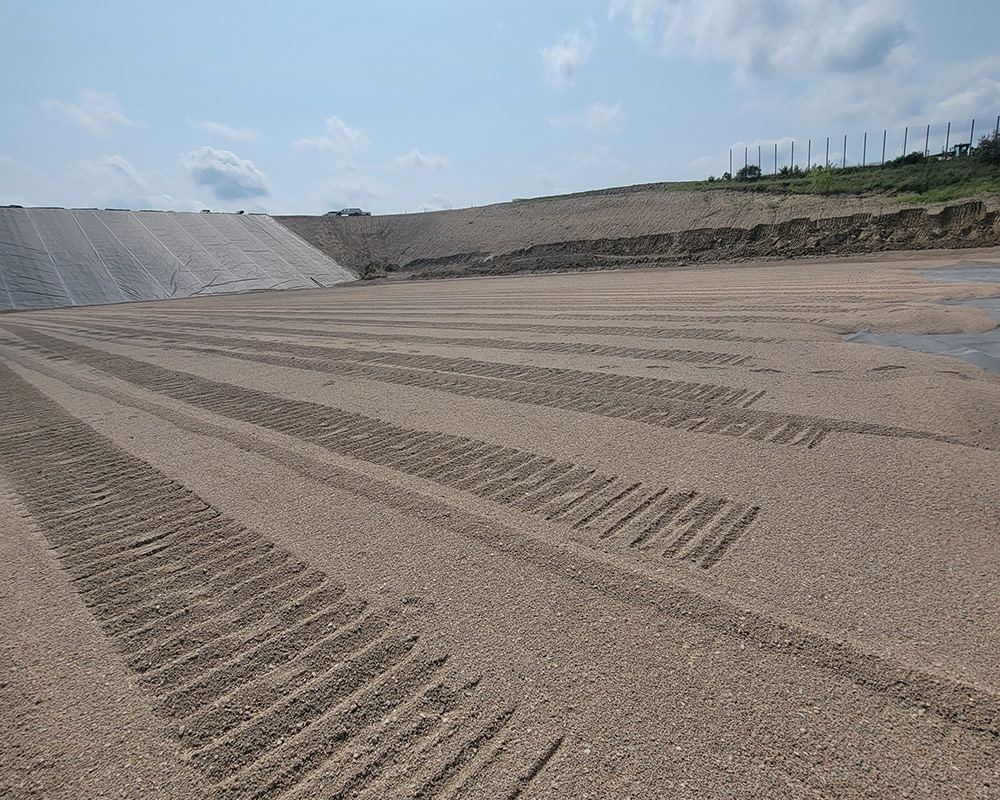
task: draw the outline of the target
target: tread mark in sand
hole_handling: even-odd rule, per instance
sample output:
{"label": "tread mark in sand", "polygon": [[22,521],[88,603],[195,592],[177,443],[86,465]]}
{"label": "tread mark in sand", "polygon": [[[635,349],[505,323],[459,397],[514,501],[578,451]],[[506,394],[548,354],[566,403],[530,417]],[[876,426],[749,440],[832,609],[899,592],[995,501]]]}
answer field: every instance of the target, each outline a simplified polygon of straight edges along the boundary
{"label": "tread mark in sand", "polygon": [[[776,343],[784,340],[778,338],[755,336],[744,336],[728,330],[713,328],[569,325],[552,325],[532,323],[498,323],[485,321],[469,322],[438,322],[418,320],[402,320],[395,318],[359,318],[350,320],[348,324],[363,327],[468,330],[478,333],[488,330],[507,332],[567,335],[596,335],[623,336],[647,338],[686,339],[756,343]],[[182,324],[194,327],[216,327],[212,324],[187,320]],[[166,319],[156,319],[172,325],[178,323],[177,317]],[[139,325],[144,324],[149,318],[134,321]],[[255,328],[261,332],[270,332],[268,328]]]}
{"label": "tread mark in sand", "polygon": [[[424,797],[437,797],[488,776],[478,754],[508,736],[517,708],[509,706],[498,716],[481,709],[497,708],[496,698],[478,681],[463,681],[449,670],[449,658],[404,625],[398,609],[374,610],[258,532],[225,517],[192,492],[71,415],[7,367],[0,365],[0,400],[8,410],[0,420],[0,463],[22,505],[51,545],[85,603],[153,697],[158,711],[218,797],[269,798],[306,790],[320,774],[328,787],[342,786],[337,796],[353,796],[401,764],[414,768]],[[493,793],[516,798],[524,787],[523,770],[558,747],[561,740],[549,738],[521,750],[496,749],[505,763],[489,785]],[[390,786],[379,796],[393,796],[400,788]],[[461,715],[462,724],[448,723],[449,715]],[[365,769],[356,769],[360,752]]]}
{"label": "tread mark in sand", "polygon": [[[630,513],[613,513],[618,504],[636,492],[642,497],[666,495],[667,487],[645,487],[642,483],[627,484],[620,478],[591,471],[581,477],[577,466],[513,448],[496,446],[445,433],[432,438],[433,445],[426,453],[417,448],[401,462],[398,453],[420,439],[418,432],[360,414],[310,402],[286,400],[267,393],[213,381],[27,330],[18,334],[134,384],[225,417],[254,424],[307,441],[338,454],[419,476],[444,486],[517,508],[568,527],[596,547],[631,548],[634,540],[671,539],[673,543],[658,553],[642,548],[659,556],[708,568],[720,559],[696,559],[691,552],[715,553],[703,537],[724,538],[728,549],[749,527],[749,522],[733,530],[706,527],[710,521],[668,516],[649,517],[654,501]],[[721,511],[744,506],[736,501],[695,493],[701,503]],[[519,494],[510,490],[538,472],[549,473],[541,484],[526,484]]]}
{"label": "tread mark in sand", "polygon": [[[309,359],[317,359],[337,365],[366,365],[431,371],[455,378],[501,380],[561,388],[565,387],[646,395],[660,399],[680,399],[724,405],[748,406],[765,393],[721,385],[582,371],[569,369],[484,361],[469,358],[366,350],[352,348],[302,344],[247,338],[243,336],[217,336],[182,333],[174,326],[168,331],[145,334],[149,338],[170,342],[187,342],[199,345],[227,348],[226,354],[233,348]],[[109,331],[135,339],[137,331],[118,326],[90,324],[89,330]],[[718,363],[718,357],[737,358],[731,354],[703,353],[706,363]],[[253,334],[257,329],[243,329],[238,333]],[[562,348],[566,343],[557,343],[552,346]]]}
{"label": "tread mark in sand", "polygon": [[[786,652],[793,645],[797,656],[825,669],[829,668],[867,690],[882,693],[909,708],[931,709],[942,721],[981,734],[994,743],[1000,735],[1000,706],[995,695],[957,680],[932,674],[768,616],[754,616],[748,624],[743,609],[727,608],[696,593],[682,592],[671,601],[671,607],[686,617],[704,622],[727,634],[751,639],[767,651]],[[29,465],[30,476],[39,474],[36,448],[30,445],[20,453],[13,447],[38,429],[38,420],[46,418],[46,437],[63,437],[59,453],[47,452],[46,467],[57,471],[86,461],[92,468],[73,474],[71,481],[48,480],[42,493],[32,496],[34,509],[63,515],[45,526],[46,534],[54,543],[74,519],[95,509],[106,511],[121,500],[112,489],[116,480],[132,481],[138,477],[136,491],[127,497],[142,495],[143,487],[154,485],[143,462],[108,467],[95,464],[81,441],[81,423],[64,414],[57,419],[47,418],[34,407],[23,413],[24,404],[6,404],[13,409],[0,420],[0,453],[9,445],[14,467]],[[489,746],[489,755],[464,767],[452,798],[493,795],[514,798],[561,747],[560,738],[511,743],[498,736]],[[192,542],[154,547],[113,567],[119,579],[149,572],[157,565],[172,566],[171,556],[180,546],[186,566],[198,568],[201,549],[218,559],[220,550],[211,544],[226,544],[229,536],[235,546],[249,551],[261,537],[233,523],[225,534],[203,518]],[[678,534],[677,526],[664,522],[688,516],[695,506],[701,506],[705,498],[692,490],[659,496],[618,533],[625,544],[660,555]],[[704,566],[712,566],[761,512],[757,506],[741,506],[739,515],[733,508],[718,514],[702,540],[683,557],[701,560]],[[591,484],[596,471],[574,466],[548,485],[538,484],[516,504],[543,514],[543,508],[555,512],[587,486],[590,492],[601,490]],[[354,762],[369,777],[393,759],[393,742],[409,742],[401,726],[372,741],[380,748],[377,755],[353,750],[358,737],[350,738],[338,757]],[[202,623],[212,624],[214,608],[203,604],[199,614],[156,617],[146,630],[174,622],[174,636]],[[215,391],[200,384],[194,387],[183,373],[166,373],[157,367],[144,372],[139,361],[132,364],[144,378],[169,376],[164,384],[179,392],[185,388],[209,400]],[[506,795],[495,788],[512,774],[508,759],[515,751],[527,760],[536,752],[543,753]],[[325,765],[291,791],[300,800],[315,796],[316,780],[328,780],[324,770],[340,775],[335,763],[337,756],[332,754]],[[362,779],[365,790],[348,787],[332,796],[382,797],[391,793]],[[136,634],[116,639],[129,653],[143,650],[144,628]],[[294,672],[294,662],[272,674],[279,679]],[[274,399],[285,413],[294,413],[297,406]],[[279,422],[283,415],[272,409],[262,416]],[[50,348],[35,346],[29,349],[48,358]],[[4,391],[13,391],[8,383],[0,379],[0,400]],[[369,427],[369,422],[356,420],[346,427]],[[164,479],[155,483],[168,492],[172,482]],[[429,697],[433,690],[425,685],[420,697]],[[70,544],[78,538],[71,528],[67,540]],[[238,704],[230,709],[238,716],[243,712]],[[0,378],[12,373],[0,366]],[[303,584],[297,596],[314,586]],[[20,424],[19,435],[6,436]],[[366,642],[376,639],[379,633],[372,631]],[[54,345],[69,345],[62,340],[52,340]],[[131,566],[141,558],[142,568]],[[405,707],[416,708],[416,699]],[[77,380],[63,375],[73,385]],[[492,755],[503,751],[503,759]],[[510,738],[518,735],[508,728]],[[199,565],[206,569],[211,560]],[[258,685],[251,681],[248,691]],[[536,727],[537,737],[545,735]],[[91,600],[91,608],[101,604]]]}
{"label": "tread mark in sand", "polygon": [[[931,440],[959,444],[967,444],[947,435],[877,424],[815,417],[751,408],[767,392],[712,385],[567,370],[393,353],[379,353],[244,339],[224,339],[164,334],[153,339],[224,342],[228,348],[239,347],[252,352],[206,347],[176,347],[228,358],[443,391],[452,394],[558,408],[704,434],[741,438],[807,449],[817,449],[831,432]],[[315,357],[319,351],[328,354],[323,358]]]}

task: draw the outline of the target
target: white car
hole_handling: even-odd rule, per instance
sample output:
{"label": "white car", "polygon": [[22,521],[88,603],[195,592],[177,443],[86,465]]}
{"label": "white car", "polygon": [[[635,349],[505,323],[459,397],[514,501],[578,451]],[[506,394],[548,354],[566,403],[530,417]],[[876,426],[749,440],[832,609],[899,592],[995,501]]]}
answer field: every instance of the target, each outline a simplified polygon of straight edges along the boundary
{"label": "white car", "polygon": [[331,211],[326,213],[327,216],[333,215],[334,216],[370,216],[372,212],[364,211],[359,208],[345,208],[338,211]]}

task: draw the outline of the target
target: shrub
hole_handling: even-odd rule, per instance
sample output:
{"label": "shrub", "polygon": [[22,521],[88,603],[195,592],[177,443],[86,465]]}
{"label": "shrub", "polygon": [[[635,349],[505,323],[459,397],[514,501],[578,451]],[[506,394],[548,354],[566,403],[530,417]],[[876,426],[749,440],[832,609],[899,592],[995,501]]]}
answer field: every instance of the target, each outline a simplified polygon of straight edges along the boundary
{"label": "shrub", "polygon": [[833,194],[842,191],[842,182],[833,167],[817,167],[812,170],[810,178],[810,186],[812,191],[818,194]]}
{"label": "shrub", "polygon": [[758,180],[761,176],[761,169],[756,165],[746,165],[746,166],[737,171],[736,178],[737,180],[745,182],[752,182]]}
{"label": "shrub", "polygon": [[884,165],[887,167],[897,167],[922,163],[927,160],[923,152],[919,151],[913,151],[913,152],[889,161]]}
{"label": "shrub", "polygon": [[973,155],[979,160],[988,164],[996,166],[1000,166],[1000,135],[996,132],[987,136],[983,136],[974,150]]}
{"label": "shrub", "polygon": [[784,178],[796,178],[803,177],[805,173],[799,166],[790,167],[786,165],[781,167],[778,173],[778,176]]}

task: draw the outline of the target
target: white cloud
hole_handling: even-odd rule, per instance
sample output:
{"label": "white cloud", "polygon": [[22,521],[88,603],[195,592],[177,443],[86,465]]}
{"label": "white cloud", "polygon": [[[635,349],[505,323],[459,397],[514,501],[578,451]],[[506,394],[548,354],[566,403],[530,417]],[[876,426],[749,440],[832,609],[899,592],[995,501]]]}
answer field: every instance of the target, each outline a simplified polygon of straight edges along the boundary
{"label": "white cloud", "polygon": [[95,176],[107,179],[112,183],[132,190],[137,189],[146,189],[145,180],[141,178],[135,167],[126,159],[119,155],[106,155],[92,161],[81,161],[81,165]]}
{"label": "white cloud", "polygon": [[718,166],[721,162],[719,157],[715,156],[701,156],[690,161],[685,168],[688,175],[696,175],[703,176],[713,168]]}
{"label": "white cloud", "polygon": [[566,116],[556,116],[551,119],[551,123],[556,126],[577,127],[584,127],[592,130],[596,130],[613,127],[622,122],[624,118],[620,103],[612,106],[596,102],[584,111]]}
{"label": "white cloud", "polygon": [[126,116],[112,93],[104,93],[89,89],[80,92],[76,102],[66,102],[49,99],[42,100],[43,109],[51,115],[63,118],[81,126],[94,136],[107,137],[114,125],[131,126],[136,124]]}
{"label": "white cloud", "polygon": [[[759,158],[762,171],[768,175],[774,170],[774,151],[777,144],[779,158],[778,168],[787,163],[793,138],[788,136],[775,139],[755,139],[751,141],[737,141],[732,143],[729,149],[710,155],[702,155],[688,162],[684,169],[687,177],[702,180],[710,174],[720,176],[729,169],[729,156],[731,151],[733,160],[732,165],[733,173],[747,164],[757,165]],[[805,140],[796,140],[796,163],[804,167],[807,156],[807,146]],[[813,140],[812,159],[814,163],[821,154],[819,140]]]}
{"label": "white cloud", "polygon": [[941,69],[929,71],[915,53],[902,49],[895,53],[879,71],[878,80],[845,80],[832,75],[816,81],[805,95],[775,105],[774,113],[788,115],[795,119],[855,126],[848,129],[857,132],[866,127],[900,129],[905,125],[943,125],[949,121],[963,126],[973,117],[985,119],[991,115],[994,123],[1000,106],[1000,57],[951,64]]}
{"label": "white cloud", "polygon": [[[941,74],[939,78],[937,96],[942,98],[934,103],[931,113],[938,119],[966,119],[985,114],[992,114],[989,127],[995,127],[996,113],[1000,112],[1000,56],[994,56],[970,63],[956,64]],[[959,86],[959,91],[947,94]]]}
{"label": "white cloud", "polygon": [[563,194],[570,191],[567,185],[562,182],[562,178],[554,172],[541,166],[536,165],[531,167],[531,171],[537,176],[546,194]]}
{"label": "white cloud", "polygon": [[187,198],[176,198],[154,190],[151,179],[136,169],[132,163],[120,155],[104,155],[95,159],[78,161],[76,165],[93,186],[90,196],[92,204],[101,207],[194,211],[203,208],[204,204],[199,200]]}
{"label": "white cloud", "polygon": [[270,188],[264,174],[257,169],[252,161],[241,158],[228,150],[217,150],[207,145],[190,152],[181,158],[181,165],[197,185],[209,188],[218,199],[227,200],[265,196],[270,193]]}
{"label": "white cloud", "polygon": [[417,212],[425,212],[445,210],[451,209],[451,205],[445,197],[439,194],[431,194],[425,198],[423,202],[417,207]]}
{"label": "white cloud", "polygon": [[441,156],[433,154],[425,155],[415,148],[406,154],[393,159],[393,167],[398,170],[427,173],[442,170],[450,166],[448,160]]}
{"label": "white cloud", "polygon": [[738,77],[799,77],[810,74],[849,74],[880,68],[912,35],[896,0],[611,0],[609,16],[627,14],[631,21],[633,35],[642,42],[659,44],[665,56],[687,51],[705,59],[733,63]]}
{"label": "white cloud", "polygon": [[221,123],[209,121],[198,121],[188,120],[189,124],[208,133],[234,141],[247,143],[255,141],[258,135],[256,131],[248,128],[236,128]]}
{"label": "white cloud", "polygon": [[557,88],[568,88],[573,86],[576,72],[589,58],[592,54],[596,38],[592,30],[589,35],[584,35],[578,30],[573,30],[564,34],[556,44],[540,50],[546,78],[551,85]]}
{"label": "white cloud", "polygon": [[599,102],[595,102],[586,112],[584,124],[587,128],[596,129],[608,127],[619,123],[623,120],[623,116],[620,103],[613,106],[605,105]]}
{"label": "white cloud", "polygon": [[539,179],[547,194],[560,194],[593,188],[599,185],[622,185],[621,181],[626,180],[628,175],[628,166],[606,144],[587,149],[564,154],[560,160],[561,163],[554,167],[533,166],[531,170]]}
{"label": "white cloud", "polygon": [[328,179],[320,183],[317,188],[318,196],[322,197],[324,205],[332,209],[347,207],[366,207],[386,197],[389,192],[387,185],[378,179],[359,174]]}
{"label": "white cloud", "polygon": [[734,77],[752,86],[746,97],[758,113],[768,113],[776,123],[814,135],[843,130],[859,132],[868,127],[893,128],[928,122],[935,125],[993,113],[1000,107],[1000,58],[993,56],[979,61],[929,69],[907,20],[907,10],[900,0],[610,0],[609,17],[626,17],[637,40],[672,58],[691,56],[732,66]]}
{"label": "white cloud", "polygon": [[360,151],[371,143],[367,136],[359,129],[351,127],[337,116],[331,116],[325,122],[326,135],[322,136],[302,138],[295,143],[296,148],[316,150],[323,152],[331,152],[344,155]]}

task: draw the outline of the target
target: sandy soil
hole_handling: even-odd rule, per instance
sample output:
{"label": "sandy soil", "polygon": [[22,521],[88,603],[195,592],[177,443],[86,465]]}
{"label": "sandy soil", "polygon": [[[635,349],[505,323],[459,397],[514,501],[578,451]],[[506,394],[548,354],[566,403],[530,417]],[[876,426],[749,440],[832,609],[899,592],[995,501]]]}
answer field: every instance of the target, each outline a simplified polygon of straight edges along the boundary
{"label": "sandy soil", "polygon": [[[805,218],[817,220],[861,214],[890,214],[911,206],[885,196],[770,195],[733,191],[667,191],[654,184],[647,187],[632,187],[428,213],[349,218],[301,216],[280,216],[275,219],[342,264],[358,271],[373,263],[406,265],[417,260],[464,255],[490,256],[553,243],[625,238],[710,228],[747,228]],[[982,197],[987,209],[1000,209],[1000,197]],[[944,203],[921,206],[933,214],[941,211]]]}
{"label": "sandy soil", "polygon": [[440,798],[996,798],[1000,792],[1000,458],[1000,377],[958,360],[843,342],[850,331],[972,332],[994,327],[983,310],[934,301],[996,293],[995,285],[931,283],[918,271],[965,262],[1000,265],[1000,250],[892,255],[871,259],[414,283],[13,314],[0,319],[0,462],[2,591],[0,794],[13,797]]}

